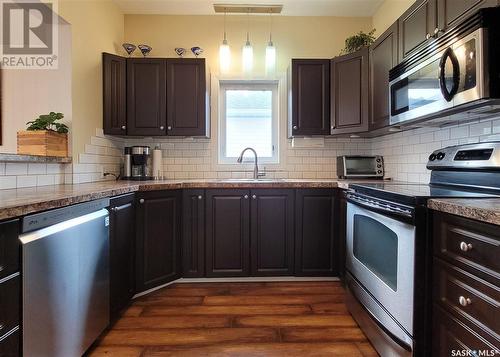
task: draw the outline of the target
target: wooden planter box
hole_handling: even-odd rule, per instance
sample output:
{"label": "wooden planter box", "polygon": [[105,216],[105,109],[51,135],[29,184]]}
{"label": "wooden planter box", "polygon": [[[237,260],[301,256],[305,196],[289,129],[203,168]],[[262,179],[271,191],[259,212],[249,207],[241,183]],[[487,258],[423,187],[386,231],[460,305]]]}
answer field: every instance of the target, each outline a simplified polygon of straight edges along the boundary
{"label": "wooden planter box", "polygon": [[19,131],[17,134],[17,153],[19,154],[32,155],[45,156],[68,157],[68,137],[66,133],[63,134],[51,131],[45,131],[42,130],[38,131]]}

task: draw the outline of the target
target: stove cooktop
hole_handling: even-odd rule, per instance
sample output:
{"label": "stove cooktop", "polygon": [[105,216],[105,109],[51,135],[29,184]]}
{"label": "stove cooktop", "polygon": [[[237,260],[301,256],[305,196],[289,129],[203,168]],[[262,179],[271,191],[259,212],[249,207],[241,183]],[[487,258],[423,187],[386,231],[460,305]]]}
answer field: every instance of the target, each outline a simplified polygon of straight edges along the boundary
{"label": "stove cooktop", "polygon": [[433,198],[485,198],[500,197],[500,196],[492,193],[455,188],[448,186],[438,186],[426,184],[410,184],[373,183],[375,184],[355,184],[350,186],[355,192],[390,201],[395,201],[409,205],[425,204],[428,199]]}

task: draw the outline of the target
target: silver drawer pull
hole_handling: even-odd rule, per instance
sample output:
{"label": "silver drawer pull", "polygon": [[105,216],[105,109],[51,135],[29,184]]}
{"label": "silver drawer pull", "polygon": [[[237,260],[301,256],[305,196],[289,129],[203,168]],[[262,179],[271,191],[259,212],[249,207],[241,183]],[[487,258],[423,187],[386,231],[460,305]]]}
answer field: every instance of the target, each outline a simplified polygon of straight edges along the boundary
{"label": "silver drawer pull", "polygon": [[140,199],[139,202],[140,204],[144,204],[145,200],[144,199]]}
{"label": "silver drawer pull", "polygon": [[244,199],[248,199],[249,196],[248,195],[244,195],[243,197]]}
{"label": "silver drawer pull", "polygon": [[464,242],[461,242],[460,245],[460,249],[465,252],[472,250],[472,244]]}
{"label": "silver drawer pull", "polygon": [[472,302],[470,298],[465,298],[464,296],[460,296],[459,299],[459,304],[464,307],[465,307],[471,304]]}
{"label": "silver drawer pull", "polygon": [[255,195],[256,194],[252,195],[252,199],[256,199],[258,197]]}
{"label": "silver drawer pull", "polygon": [[5,325],[1,323],[0,324],[0,331],[4,329],[5,327]]}
{"label": "silver drawer pull", "polygon": [[4,266],[2,265],[0,265],[0,272],[4,270]]}
{"label": "silver drawer pull", "polygon": [[200,195],[196,198],[198,198],[198,200],[202,200],[203,196],[202,198],[202,195]]}

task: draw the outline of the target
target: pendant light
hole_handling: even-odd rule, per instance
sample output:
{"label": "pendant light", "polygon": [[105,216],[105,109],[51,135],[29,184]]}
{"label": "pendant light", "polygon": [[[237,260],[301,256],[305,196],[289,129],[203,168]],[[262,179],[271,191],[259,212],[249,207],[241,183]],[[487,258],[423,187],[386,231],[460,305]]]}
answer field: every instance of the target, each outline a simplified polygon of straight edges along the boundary
{"label": "pendant light", "polygon": [[226,10],[224,13],[224,32],[223,41],[219,49],[219,59],[220,69],[221,73],[224,73],[229,72],[231,61],[231,54],[230,47],[229,47],[226,35]]}
{"label": "pendant light", "polygon": [[248,9],[247,14],[248,25],[247,30],[247,36],[245,45],[243,46],[242,53],[242,64],[243,70],[245,73],[249,73],[252,71],[253,67],[253,48],[251,44],[249,39],[250,19],[250,9]]}
{"label": "pendant light", "polygon": [[270,28],[269,41],[266,48],[265,59],[265,67],[266,75],[271,75],[275,73],[276,65],[276,48],[273,43],[272,38],[272,12],[270,12]]}

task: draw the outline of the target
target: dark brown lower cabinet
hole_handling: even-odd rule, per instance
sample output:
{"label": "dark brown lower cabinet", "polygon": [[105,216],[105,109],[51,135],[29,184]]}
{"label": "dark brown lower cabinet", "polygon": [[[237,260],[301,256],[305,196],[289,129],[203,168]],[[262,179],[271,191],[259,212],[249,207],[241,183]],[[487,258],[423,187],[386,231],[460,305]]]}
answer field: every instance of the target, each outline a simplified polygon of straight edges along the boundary
{"label": "dark brown lower cabinet", "polygon": [[337,204],[338,202],[337,213],[337,217],[336,221],[338,225],[337,232],[338,235],[334,241],[334,246],[337,253],[337,269],[339,277],[344,283],[345,279],[345,273],[346,251],[346,244],[347,222],[347,209],[346,190],[339,190]]}
{"label": "dark brown lower cabinet", "polygon": [[268,276],[293,275],[294,269],[293,263],[294,261],[294,230],[293,226],[294,208],[294,191],[285,189],[281,190],[272,190],[260,189],[262,190],[251,190],[251,272],[252,276]]}
{"label": "dark brown lower cabinet", "polygon": [[204,277],[205,273],[205,196],[205,192],[202,188],[183,191],[183,241],[182,245],[183,277],[190,278],[195,278]]}
{"label": "dark brown lower cabinet", "polygon": [[122,196],[116,197],[110,200],[110,310],[112,319],[118,317],[120,311],[127,306],[134,293],[134,258],[135,236],[135,198],[134,193]]}
{"label": "dark brown lower cabinet", "polygon": [[20,344],[21,346],[20,331],[16,330],[10,332],[10,333],[0,337],[0,356],[5,357],[17,357],[21,356],[21,351]]}
{"label": "dark brown lower cabinet", "polygon": [[206,190],[206,277],[250,276],[250,244],[249,239],[250,233],[249,224],[250,194],[249,190],[237,189]]}
{"label": "dark brown lower cabinet", "polygon": [[295,208],[295,275],[302,276],[332,276],[337,275],[337,271],[334,246],[335,232],[335,191],[328,189],[302,189],[297,190]]}
{"label": "dark brown lower cabinet", "polygon": [[136,255],[136,291],[141,292],[156,287],[174,280],[180,277],[181,267],[181,251],[180,247],[181,227],[181,191],[173,190],[172,191],[146,192],[137,195],[137,216]]}

